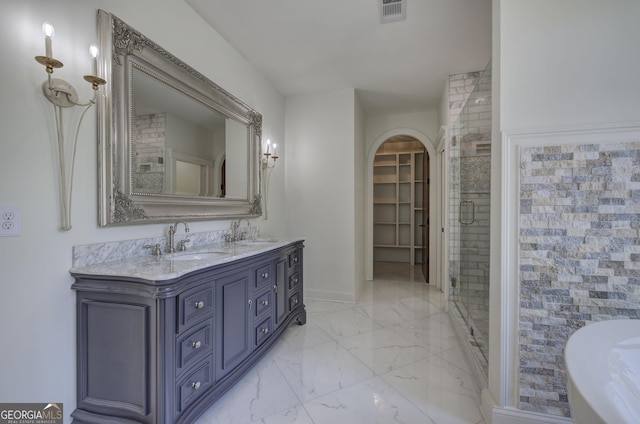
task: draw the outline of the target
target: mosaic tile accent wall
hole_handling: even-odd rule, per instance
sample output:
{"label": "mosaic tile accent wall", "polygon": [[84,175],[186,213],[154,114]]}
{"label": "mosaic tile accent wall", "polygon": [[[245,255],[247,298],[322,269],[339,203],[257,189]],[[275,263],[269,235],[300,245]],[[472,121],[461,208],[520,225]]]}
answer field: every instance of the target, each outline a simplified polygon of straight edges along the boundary
{"label": "mosaic tile accent wall", "polygon": [[568,417],[570,413],[567,394],[563,352],[567,340],[574,331],[590,322],[623,318],[640,319],[640,141],[614,144],[567,145],[523,148],[521,152],[520,183],[520,238],[519,353],[520,409]]}

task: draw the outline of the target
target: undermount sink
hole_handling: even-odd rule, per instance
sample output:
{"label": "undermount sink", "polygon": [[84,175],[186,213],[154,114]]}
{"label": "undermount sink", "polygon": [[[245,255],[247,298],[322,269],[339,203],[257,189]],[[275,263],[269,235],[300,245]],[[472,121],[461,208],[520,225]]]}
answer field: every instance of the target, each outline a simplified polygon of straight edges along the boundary
{"label": "undermount sink", "polygon": [[576,331],[568,340],[564,354],[568,380],[567,384],[572,417],[577,424],[616,423],[640,423],[640,320],[608,320],[590,324]]}
{"label": "undermount sink", "polygon": [[177,254],[174,256],[166,258],[167,260],[174,261],[197,261],[214,259],[228,254],[225,252],[200,252],[198,253],[191,253]]}

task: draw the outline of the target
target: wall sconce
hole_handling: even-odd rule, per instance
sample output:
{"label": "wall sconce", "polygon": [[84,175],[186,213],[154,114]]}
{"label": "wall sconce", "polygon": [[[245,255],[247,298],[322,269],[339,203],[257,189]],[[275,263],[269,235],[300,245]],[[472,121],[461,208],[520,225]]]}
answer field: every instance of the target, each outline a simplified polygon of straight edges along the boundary
{"label": "wall sconce", "polygon": [[[267,210],[268,200],[268,191],[270,176],[272,171],[276,164],[277,159],[279,158],[277,155],[277,144],[271,145],[271,141],[268,139],[266,143],[266,147],[263,160],[262,161],[262,166],[266,173],[265,177],[264,200],[265,198],[264,207],[264,219],[267,220],[268,218]],[[273,146],[273,153],[271,153],[271,146]]]}
{"label": "wall sconce", "polygon": [[[63,68],[63,63],[52,56],[52,38],[54,34],[54,27],[46,21],[42,27],[45,38],[45,56],[36,56],[35,60],[46,67],[47,79],[42,85],[43,94],[54,106],[60,177],[59,181],[61,196],[62,220],[61,230],[66,231],[71,229],[70,214],[75,157],[79,128],[86,113],[95,103],[99,86],[106,84],[105,80],[97,76],[97,59],[99,52],[97,46],[91,45],[89,51],[92,63],[92,75],[84,75],[84,80],[90,83],[94,92],[93,98],[85,103],[79,103],[77,92],[71,84],[64,80],[51,77],[55,68]],[[63,108],[69,108],[75,106],[84,107],[76,128],[73,140],[70,146],[71,152],[70,163],[67,163],[67,153],[62,114]]]}

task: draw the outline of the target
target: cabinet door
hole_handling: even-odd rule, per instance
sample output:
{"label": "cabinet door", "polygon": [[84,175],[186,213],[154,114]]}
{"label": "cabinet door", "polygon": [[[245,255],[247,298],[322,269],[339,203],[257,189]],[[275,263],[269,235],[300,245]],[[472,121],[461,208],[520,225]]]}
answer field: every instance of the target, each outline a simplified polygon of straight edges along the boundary
{"label": "cabinet door", "polygon": [[286,257],[277,261],[276,266],[276,277],[274,283],[274,288],[276,300],[276,306],[275,310],[276,318],[276,328],[287,316],[288,311],[287,306],[287,289],[286,284],[288,272]]}
{"label": "cabinet door", "polygon": [[251,291],[252,287],[251,280],[251,270],[234,274],[216,281],[216,327],[217,331],[216,338],[216,379],[220,379],[246,358],[251,353],[250,331],[253,327],[251,319],[251,310],[253,309]]}

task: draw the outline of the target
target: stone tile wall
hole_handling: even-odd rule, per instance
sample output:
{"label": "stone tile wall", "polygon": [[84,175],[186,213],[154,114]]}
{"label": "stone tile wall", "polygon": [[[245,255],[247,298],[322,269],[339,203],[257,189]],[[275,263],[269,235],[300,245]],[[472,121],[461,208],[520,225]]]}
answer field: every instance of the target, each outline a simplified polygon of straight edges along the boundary
{"label": "stone tile wall", "polygon": [[574,331],[590,322],[621,318],[640,319],[640,141],[624,143],[527,147],[521,151],[520,188],[520,212],[519,351],[520,409],[568,417],[570,413],[567,394],[563,352],[567,340]]}
{"label": "stone tile wall", "polygon": [[164,189],[165,163],[164,165],[165,148],[166,116],[163,112],[154,114],[142,115],[136,116],[134,127],[134,155],[133,186],[134,190],[146,193],[156,194],[163,193]]}

